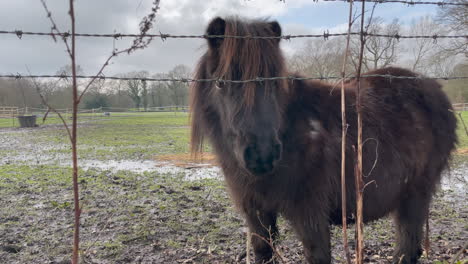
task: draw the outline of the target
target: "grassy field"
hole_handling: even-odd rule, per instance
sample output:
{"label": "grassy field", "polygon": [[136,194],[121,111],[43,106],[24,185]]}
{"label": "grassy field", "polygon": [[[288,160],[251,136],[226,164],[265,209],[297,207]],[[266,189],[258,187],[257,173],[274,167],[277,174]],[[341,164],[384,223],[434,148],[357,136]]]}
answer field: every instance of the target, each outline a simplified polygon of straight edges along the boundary
{"label": "grassy field", "polygon": [[468,148],[468,135],[466,130],[465,129],[464,125],[465,125],[467,130],[468,128],[468,111],[463,111],[465,112],[460,112],[457,115],[459,121],[458,124],[457,134],[459,139],[459,148]]}
{"label": "grassy field", "polygon": [[[187,125],[187,120],[183,118],[188,116],[188,114],[183,112],[112,112],[110,116],[105,116],[104,113],[79,113],[80,122],[100,122],[106,120],[111,120],[115,121],[123,119],[134,119],[137,123],[142,120],[146,118],[160,118],[159,120],[162,122],[168,121],[173,124],[176,119],[177,124],[181,124]],[[42,118],[44,113],[34,113],[37,117],[37,124],[40,125],[63,124],[62,120],[59,119],[56,114],[52,113],[49,114],[44,122]],[[0,118],[0,128],[6,128],[19,127],[19,123],[18,120],[9,118]],[[71,123],[71,114],[62,114],[67,123]],[[177,117],[173,120],[172,117]],[[181,119],[177,119],[178,116]]]}
{"label": "grassy field", "polygon": [[[187,151],[188,129],[189,122],[187,113],[156,112],[126,113],[120,113],[117,112],[106,118],[103,114],[79,114],[79,120],[82,124],[90,126],[86,129],[80,129],[80,138],[83,144],[92,144],[97,143],[103,146],[122,145],[144,145],[149,143],[162,142],[166,141],[170,144],[177,145],[166,151],[160,150],[164,153],[173,152],[177,153]],[[463,125],[463,122],[468,129],[468,111],[457,112],[458,124],[457,134],[459,138],[459,148],[468,148],[468,136]],[[62,121],[55,117],[49,117],[43,123],[41,118],[38,118],[37,122],[40,126],[55,125],[61,125]],[[0,128],[9,128],[13,127],[13,123],[12,119],[0,119]],[[59,143],[65,143],[61,139],[63,135],[57,134],[53,140]],[[19,123],[15,120],[15,128]],[[67,117],[67,123],[72,122]],[[99,126],[93,126],[97,124],[102,124]],[[173,137],[167,135],[175,135]]]}
{"label": "grassy field", "polygon": [[[165,154],[184,153],[189,150],[189,146],[188,142],[189,138],[188,117],[188,113],[140,113],[132,115],[113,113],[111,117],[107,117],[101,116],[92,120],[85,118],[80,120],[78,131],[78,142],[80,157],[84,159],[109,160],[110,159],[149,159],[155,155]],[[63,126],[59,123],[57,119],[47,119],[45,124],[41,125],[35,131],[31,131],[32,137],[21,139],[29,144],[46,146],[49,150],[50,154],[67,154],[70,152],[68,147],[53,147],[56,146],[65,146],[69,144],[68,136]],[[8,130],[5,134],[15,134],[16,130]]]}
{"label": "grassy field", "polygon": [[[131,115],[112,113],[110,117],[99,116],[93,120],[84,117],[79,124],[80,188],[82,208],[81,258],[83,263],[245,263],[243,256],[245,241],[245,231],[242,218],[232,206],[221,178],[187,178],[190,173],[208,174],[210,168],[196,168],[160,169],[155,162],[152,169],[142,172],[123,165],[105,168],[93,167],[92,162],[126,164],[131,161],[141,166],[161,155],[186,153],[189,148],[188,113],[136,113]],[[73,219],[70,159],[70,148],[67,134],[56,119],[50,118],[45,124],[33,129],[0,128],[0,221],[0,263],[69,263]],[[466,195],[453,189],[444,190],[437,195],[431,210],[431,230],[432,252],[429,258],[423,258],[422,263],[432,263],[450,261],[468,238],[467,226]],[[366,226],[366,259],[372,263],[388,263],[391,259],[394,235],[392,224],[388,219],[382,219]],[[304,263],[301,247],[287,222],[280,220],[281,237],[280,248],[290,263]],[[333,256],[336,263],[343,263],[341,229],[334,227],[332,235]],[[454,176],[463,178],[467,173],[468,155],[457,155],[458,167],[451,169]],[[468,148],[468,137],[459,125],[460,148]],[[464,112],[463,117],[468,126],[468,112]],[[468,254],[462,254],[461,258],[468,258]],[[354,239],[351,231],[349,239]]]}
{"label": "grassy field", "polygon": [[[85,113],[79,115],[80,122],[91,123],[89,124],[105,123],[112,125],[116,125],[127,128],[130,126],[144,127],[144,128],[152,126],[158,128],[162,126],[187,127],[188,125],[188,114],[182,112],[178,113],[168,112],[148,112],[122,113],[116,112],[107,117],[101,113],[97,114],[89,114]],[[468,127],[468,111],[457,112],[457,117],[459,121],[457,133],[459,135],[460,143],[460,147],[468,147],[468,136],[464,130],[463,123]],[[18,120],[0,118],[0,128],[7,128],[18,127],[19,125]],[[37,122],[40,125],[54,125],[62,124],[62,121],[56,117],[49,117],[43,122],[42,118],[38,117]],[[65,115],[67,122],[70,123],[70,115]],[[128,135],[134,136],[134,133]],[[145,143],[142,140],[141,143]]]}

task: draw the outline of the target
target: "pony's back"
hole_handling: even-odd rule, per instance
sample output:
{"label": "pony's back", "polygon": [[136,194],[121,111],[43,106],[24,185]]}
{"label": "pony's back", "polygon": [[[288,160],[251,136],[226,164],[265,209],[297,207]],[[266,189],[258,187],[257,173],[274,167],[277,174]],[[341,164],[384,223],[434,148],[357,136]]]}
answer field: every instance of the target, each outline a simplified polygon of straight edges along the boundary
{"label": "pony's back", "polygon": [[[447,166],[451,153],[455,148],[457,141],[456,131],[457,121],[453,113],[453,109],[448,98],[442,90],[440,84],[434,80],[425,78],[405,69],[397,68],[384,68],[367,73],[367,75],[389,75],[384,77],[374,77],[366,78],[365,82],[367,87],[364,91],[362,100],[365,107],[369,105],[370,111],[377,108],[389,120],[398,120],[392,127],[386,127],[397,137],[401,137],[399,141],[415,150],[419,151],[415,160],[421,159],[421,166],[425,167],[425,176],[437,176],[437,183],[440,179],[441,171]],[[395,75],[395,78],[387,77]],[[420,157],[426,157],[425,161]],[[406,122],[407,126],[401,124]],[[402,135],[410,135],[405,137]]]}

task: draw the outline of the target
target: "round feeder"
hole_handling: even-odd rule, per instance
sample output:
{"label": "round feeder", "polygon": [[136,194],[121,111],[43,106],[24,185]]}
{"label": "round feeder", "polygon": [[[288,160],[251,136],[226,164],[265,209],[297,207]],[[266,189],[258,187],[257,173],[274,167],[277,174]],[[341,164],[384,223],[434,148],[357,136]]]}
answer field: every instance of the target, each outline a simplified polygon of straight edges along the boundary
{"label": "round feeder", "polygon": [[20,127],[36,127],[36,116],[34,115],[31,115],[27,116],[19,116],[17,117],[19,121]]}

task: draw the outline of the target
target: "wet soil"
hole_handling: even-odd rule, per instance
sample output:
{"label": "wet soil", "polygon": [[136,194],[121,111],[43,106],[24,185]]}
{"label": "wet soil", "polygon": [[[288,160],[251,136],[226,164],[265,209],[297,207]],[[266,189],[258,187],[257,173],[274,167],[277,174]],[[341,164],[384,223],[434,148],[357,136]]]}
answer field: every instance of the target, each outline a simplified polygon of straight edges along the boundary
{"label": "wet soil", "polygon": [[[80,161],[84,165],[80,172],[80,187],[82,209],[81,224],[81,263],[245,263],[246,231],[242,217],[232,206],[220,172],[217,167],[176,166],[168,160],[115,160],[92,159]],[[57,149],[65,149],[69,146],[44,143],[41,139],[30,145],[15,130],[0,134],[0,235],[0,263],[70,263],[73,216],[71,173],[67,160],[67,154],[52,156]],[[456,256],[461,264],[468,260],[468,250],[463,248],[468,240],[468,210],[467,197],[468,157],[460,156],[449,171],[431,207],[430,218],[430,229],[431,251],[421,259],[421,263],[452,262]],[[394,228],[390,219],[381,219],[365,226],[366,263],[390,263],[394,242]],[[304,263],[302,248],[290,226],[284,219],[280,219],[280,240],[278,248],[287,263]],[[344,263],[341,228],[332,227],[332,243],[334,263]],[[353,225],[349,231],[349,241],[354,239]],[[351,241],[350,248],[355,249]]]}

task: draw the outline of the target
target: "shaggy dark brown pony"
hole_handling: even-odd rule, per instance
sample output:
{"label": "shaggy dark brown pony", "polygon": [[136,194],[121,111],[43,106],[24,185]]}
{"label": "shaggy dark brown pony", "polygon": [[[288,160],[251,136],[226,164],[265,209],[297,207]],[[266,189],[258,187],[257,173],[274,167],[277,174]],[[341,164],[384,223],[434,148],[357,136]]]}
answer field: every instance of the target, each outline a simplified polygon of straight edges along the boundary
{"label": "shaggy dark brown pony", "polygon": [[[308,263],[331,263],[329,224],[341,224],[341,194],[340,183],[341,131],[340,90],[326,83],[311,81],[266,80],[261,82],[232,83],[228,82],[198,82],[193,85],[191,94],[192,150],[194,154],[202,150],[204,137],[210,141],[218,158],[234,202],[245,216],[251,232],[264,237],[277,236],[277,217],[279,213],[289,221],[302,241]],[[394,259],[403,263],[416,263],[421,254],[422,227],[427,217],[429,204],[456,143],[456,119],[451,111],[451,104],[437,82],[425,78],[408,79],[369,77],[362,80],[363,124],[363,170],[366,187],[364,193],[364,221],[370,221],[392,214],[396,223],[397,246]],[[288,76],[278,39],[208,38],[208,49],[199,62],[196,78],[201,79],[247,80],[259,77]],[[247,21],[234,18],[216,18],[209,24],[206,33],[210,35],[263,36],[281,36],[281,29],[278,23],[261,20]],[[356,141],[356,81],[351,79],[346,85],[348,123],[346,171],[347,207],[349,219],[355,214],[354,165],[353,145]],[[255,235],[252,240],[257,263],[268,262],[273,256],[271,247]],[[366,74],[405,76],[417,76],[414,72],[398,68],[384,68]]]}

